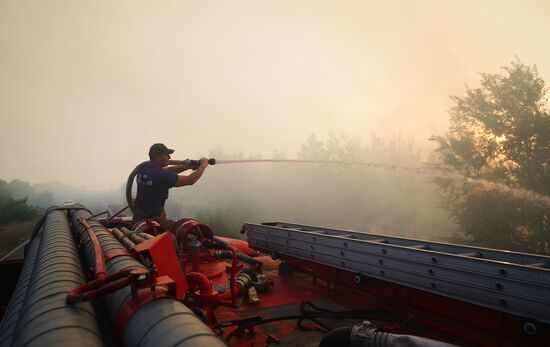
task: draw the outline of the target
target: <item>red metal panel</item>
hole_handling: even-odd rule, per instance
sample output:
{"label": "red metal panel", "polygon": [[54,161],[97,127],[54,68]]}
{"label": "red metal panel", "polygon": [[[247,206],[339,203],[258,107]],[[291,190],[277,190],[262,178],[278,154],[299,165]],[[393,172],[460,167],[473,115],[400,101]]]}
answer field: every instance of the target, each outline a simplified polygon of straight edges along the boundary
{"label": "red metal panel", "polygon": [[181,299],[187,291],[189,287],[182,270],[169,232],[165,232],[165,233],[140,243],[135,246],[131,251],[139,257],[150,257],[151,261],[155,264],[159,276],[167,275],[176,282],[176,297]]}
{"label": "red metal panel", "polygon": [[357,307],[377,305],[382,305],[396,312],[403,312],[411,317],[411,326],[404,326],[399,332],[436,338],[440,338],[438,332],[457,337],[474,344],[484,346],[550,346],[550,330],[547,325],[539,337],[530,337],[522,333],[523,326],[525,319],[506,313],[434,294],[369,277],[363,277],[361,283],[357,284],[354,280],[357,274],[285,255],[279,255],[280,259],[302,271],[309,273],[314,283],[320,278],[326,282],[326,287],[345,297]]}

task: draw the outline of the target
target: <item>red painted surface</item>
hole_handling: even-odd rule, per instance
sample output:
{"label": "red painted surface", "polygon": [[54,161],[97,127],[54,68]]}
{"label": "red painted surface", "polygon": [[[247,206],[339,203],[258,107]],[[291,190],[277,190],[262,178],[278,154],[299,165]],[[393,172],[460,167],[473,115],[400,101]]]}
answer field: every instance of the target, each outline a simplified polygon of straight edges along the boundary
{"label": "red painted surface", "polygon": [[[96,256],[94,268],[95,278],[99,278],[104,277],[106,272],[105,261],[104,255],[98,239],[96,234],[91,224],[88,223],[86,219],[81,219],[80,222],[84,227],[88,235],[90,241],[94,250],[95,258]],[[99,225],[103,230],[104,226]]]}
{"label": "red painted surface", "polygon": [[144,263],[144,258],[149,258],[151,262],[155,264],[159,276],[168,276],[174,280],[176,284],[176,297],[181,298],[187,291],[189,287],[182,270],[169,232],[165,232],[165,233],[140,243],[133,248],[132,252],[136,258],[140,260]]}
{"label": "red painted surface", "polygon": [[[384,331],[429,337],[463,346],[550,346],[550,330],[548,325],[542,325],[542,336],[530,337],[522,332],[525,319],[510,314],[373,278],[363,277],[359,284],[354,281],[355,274],[313,262],[282,255],[280,260],[273,260],[266,256],[258,256],[258,251],[249,248],[245,241],[220,238],[230,245],[227,249],[232,250],[233,258],[222,262],[217,259],[214,251],[202,248],[195,250],[188,243],[184,253],[178,259],[170,234],[166,233],[141,243],[132,250],[132,255],[143,262],[147,259],[156,265],[157,272],[147,284],[132,286],[132,297],[127,301],[117,317],[117,331],[121,330],[132,315],[141,305],[155,299],[168,296],[184,298],[185,294],[194,301],[183,302],[200,307],[206,316],[206,323],[226,338],[236,330],[235,326],[218,326],[231,320],[259,317],[265,319],[298,314],[302,303],[306,301],[314,302],[319,307],[333,311],[366,310],[381,310],[396,319],[383,324]],[[230,340],[230,346],[266,346],[268,341],[281,341],[282,345],[302,345],[320,340],[324,334],[317,330],[319,325],[307,319],[303,325],[314,330],[310,331],[297,330],[296,318],[257,326]],[[254,269],[248,263],[237,261],[235,248],[264,262],[262,275],[268,276],[273,285],[265,292],[258,292],[259,303],[254,303],[247,300],[248,293],[243,292],[233,281],[242,269]],[[181,230],[181,241],[187,242],[197,235],[200,239],[213,240],[213,235],[199,226],[198,222],[187,221],[187,228]],[[321,321],[331,327],[350,326],[363,320],[359,318],[325,319]],[[101,259],[96,261],[96,269],[102,270]],[[303,341],[291,343],[287,341]]]}
{"label": "red painted surface", "polygon": [[213,240],[213,234],[211,230],[207,225],[201,224],[196,220],[191,218],[185,218],[177,221],[174,225],[172,229],[176,236],[177,240],[182,246],[184,251],[189,251],[193,240],[197,240],[201,241],[206,240]]}
{"label": "red painted surface", "polygon": [[[299,306],[305,300],[317,303],[322,307],[334,310],[380,309],[404,319],[404,324],[388,323],[384,325],[384,331],[429,337],[463,346],[550,346],[548,327],[546,325],[545,337],[531,338],[521,332],[523,320],[516,316],[384,281],[365,277],[359,285],[354,282],[355,274],[304,260],[288,257],[275,261],[265,255],[257,258],[264,262],[264,274],[273,280],[274,286],[266,293],[259,293],[260,303],[254,304],[242,301],[237,309],[230,307],[218,307],[213,310],[209,309],[207,314],[214,313],[215,319],[208,318],[208,324],[215,328],[215,323],[258,316],[268,318],[299,313]],[[314,339],[320,340],[324,334],[297,330],[296,319],[255,326],[252,334],[248,332],[229,341],[232,346],[265,346],[268,339],[272,341],[281,340],[283,344],[289,343],[286,339],[305,335],[310,343]],[[229,262],[201,263],[201,268],[207,271],[221,271],[228,267]],[[229,271],[223,271],[221,276],[211,279],[213,288],[227,284],[230,277]],[[326,320],[327,325],[334,327],[345,325],[353,325],[363,319],[356,319],[348,321]],[[282,262],[295,268],[292,274],[285,275],[279,272],[279,267]],[[223,336],[227,337],[236,327],[223,328]],[[317,325],[307,320],[304,324],[313,328]],[[247,264],[239,262],[238,267],[247,268]]]}
{"label": "red painted surface", "polygon": [[[104,227],[98,224],[88,224],[86,220],[81,220],[81,224],[86,228],[90,241],[94,247],[95,261],[95,279],[70,291],[66,297],[69,302],[75,302],[86,301],[118,290],[126,286],[131,285],[133,297],[137,297],[137,291],[145,288],[152,289],[150,296],[154,297],[160,295],[154,291],[155,286],[165,292],[174,297],[182,298],[189,288],[181,268],[169,233],[163,234],[141,243],[132,249],[132,254],[125,250],[114,250],[105,256],[92,226],[99,226],[103,229]],[[156,272],[152,273],[144,269],[129,269],[106,275],[105,270],[105,263],[118,256],[132,256],[145,264],[150,263],[155,265]],[[142,275],[147,275],[147,280],[143,282],[136,280]],[[162,287],[167,287],[168,291]],[[97,232],[106,232],[102,230]]]}
{"label": "red painted surface", "polygon": [[[549,328],[545,325],[543,337],[533,338],[522,333],[524,320],[517,316],[415,289],[372,278],[365,278],[359,286],[353,281],[355,274],[315,263],[291,257],[283,257],[283,261],[296,267],[299,272],[308,274],[311,284],[281,281],[280,277],[276,276],[276,287],[283,287],[301,288],[300,292],[307,296],[311,293],[341,304],[345,307],[350,307],[350,302],[354,308],[382,307],[397,313],[401,313],[409,318],[409,322],[394,332],[425,336],[461,344],[468,343],[473,345],[490,346],[550,346]],[[300,294],[285,289],[285,296],[300,298]]]}
{"label": "red painted surface", "polygon": [[160,276],[152,279],[151,282],[141,286],[137,285],[132,285],[131,290],[132,296],[127,300],[126,300],[118,312],[117,316],[115,319],[115,332],[120,341],[123,335],[124,330],[129,321],[136,311],[142,306],[154,300],[168,297],[170,298],[174,298],[176,294],[176,282],[168,276]]}
{"label": "red painted surface", "polygon": [[115,250],[105,254],[105,261],[107,262],[112,259],[118,256],[131,256],[130,252],[129,252],[126,250]]}
{"label": "red painted surface", "polygon": [[67,295],[67,302],[71,303],[75,303],[92,300],[103,295],[111,293],[131,284],[131,278],[132,272],[131,268],[126,270],[100,277],[99,277],[72,290]]}

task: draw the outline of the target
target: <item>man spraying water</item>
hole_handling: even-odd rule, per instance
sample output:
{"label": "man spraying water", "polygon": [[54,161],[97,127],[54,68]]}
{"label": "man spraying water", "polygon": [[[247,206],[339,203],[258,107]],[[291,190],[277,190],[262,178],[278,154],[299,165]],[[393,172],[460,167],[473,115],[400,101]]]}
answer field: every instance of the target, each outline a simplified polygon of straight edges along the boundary
{"label": "man spraying water", "polygon": [[[170,188],[192,185],[198,181],[201,177],[209,163],[207,158],[201,158],[196,164],[192,162],[188,164],[176,165],[170,165],[171,154],[175,151],[172,149],[168,149],[163,143],[156,143],[151,146],[149,152],[150,163],[141,168],[137,174],[137,193],[135,201],[134,222],[144,219],[149,219],[157,221],[161,227],[167,230],[171,230],[175,222],[167,218],[164,207],[168,194]],[[189,175],[179,175],[186,170],[196,170]]]}

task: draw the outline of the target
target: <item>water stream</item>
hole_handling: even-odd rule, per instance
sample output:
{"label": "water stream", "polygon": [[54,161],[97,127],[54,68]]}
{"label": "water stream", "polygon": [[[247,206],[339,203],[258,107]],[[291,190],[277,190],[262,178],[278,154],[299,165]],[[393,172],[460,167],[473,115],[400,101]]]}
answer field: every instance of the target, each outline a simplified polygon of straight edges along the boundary
{"label": "water stream", "polygon": [[522,188],[511,187],[505,184],[484,179],[467,177],[454,170],[446,169],[430,166],[411,167],[407,166],[386,164],[371,162],[343,161],[327,160],[312,160],[290,159],[247,159],[243,160],[216,160],[216,165],[223,164],[265,163],[291,163],[314,164],[327,164],[368,167],[395,170],[400,170],[418,174],[429,175],[435,177],[442,177],[460,181],[480,187],[485,190],[494,190],[504,194],[508,194],[515,198],[523,199],[535,205],[550,208],[550,197]]}
{"label": "water stream", "polygon": [[353,166],[358,166],[379,168],[388,169],[398,169],[406,171],[418,171],[423,170],[423,168],[417,167],[418,168],[412,167],[397,165],[384,164],[371,162],[365,163],[366,162],[346,161],[324,160],[312,160],[290,159],[261,159],[239,160],[220,160],[216,159],[216,165],[221,164],[249,163],[294,163],[317,164],[331,164]]}

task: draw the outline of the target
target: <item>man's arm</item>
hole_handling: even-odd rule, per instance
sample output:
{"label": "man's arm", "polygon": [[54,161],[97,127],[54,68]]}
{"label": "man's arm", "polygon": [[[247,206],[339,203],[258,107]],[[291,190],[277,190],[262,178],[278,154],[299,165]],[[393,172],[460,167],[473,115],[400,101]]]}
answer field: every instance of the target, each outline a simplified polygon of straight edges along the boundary
{"label": "man's arm", "polygon": [[172,165],[164,168],[162,169],[172,171],[178,174],[184,172],[184,171],[193,169],[194,168],[190,165]]}
{"label": "man's arm", "polygon": [[208,165],[208,158],[201,158],[200,160],[200,164],[197,170],[187,176],[183,175],[178,176],[178,179],[175,186],[177,187],[189,185],[192,185],[199,180]]}

